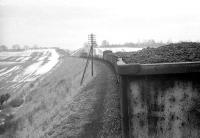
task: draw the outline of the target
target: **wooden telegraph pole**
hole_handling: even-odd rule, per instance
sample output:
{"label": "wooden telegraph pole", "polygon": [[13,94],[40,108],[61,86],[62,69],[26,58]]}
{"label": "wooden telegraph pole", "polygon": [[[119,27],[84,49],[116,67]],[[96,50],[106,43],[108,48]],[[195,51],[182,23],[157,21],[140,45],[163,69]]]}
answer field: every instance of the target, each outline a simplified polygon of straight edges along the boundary
{"label": "wooden telegraph pole", "polygon": [[89,44],[91,45],[91,73],[93,77],[94,68],[93,67],[93,55],[94,47],[96,44],[95,35],[94,34],[90,34],[88,37]]}
{"label": "wooden telegraph pole", "polygon": [[85,73],[89,62],[90,57],[91,59],[91,74],[93,77],[93,47],[96,45],[95,36],[94,34],[90,34],[89,36],[88,34],[88,44],[90,45],[90,49],[88,55],[85,67],[83,73],[82,78],[80,84],[84,83],[83,82]]}

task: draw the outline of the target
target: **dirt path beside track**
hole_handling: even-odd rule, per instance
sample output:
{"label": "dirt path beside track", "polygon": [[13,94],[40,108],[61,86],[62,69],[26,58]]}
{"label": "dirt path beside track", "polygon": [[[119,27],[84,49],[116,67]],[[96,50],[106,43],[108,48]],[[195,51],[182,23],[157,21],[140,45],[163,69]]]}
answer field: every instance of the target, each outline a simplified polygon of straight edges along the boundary
{"label": "dirt path beside track", "polygon": [[97,98],[92,107],[93,111],[89,114],[89,123],[85,125],[84,124],[84,128],[79,137],[82,138],[107,137],[111,137],[115,138],[120,137],[120,128],[119,97],[119,89],[116,78],[114,72],[110,69],[108,65],[102,64],[101,62],[97,62],[96,61],[95,66],[97,69],[97,75],[92,82],[88,84],[86,88],[87,90],[92,89],[95,94]]}
{"label": "dirt path beside track", "polygon": [[105,137],[114,138],[121,137],[120,115],[119,102],[119,89],[115,75],[113,71],[108,66],[101,62],[95,61],[94,67],[95,69],[95,75],[90,82],[86,84],[81,91],[81,93],[77,95],[73,102],[70,106],[72,106],[72,110],[75,112],[68,118],[64,120],[62,125],[57,126],[55,130],[55,134],[51,136],[57,137],[61,137],[65,138],[68,137],[91,138],[95,138],[99,137],[103,138]]}

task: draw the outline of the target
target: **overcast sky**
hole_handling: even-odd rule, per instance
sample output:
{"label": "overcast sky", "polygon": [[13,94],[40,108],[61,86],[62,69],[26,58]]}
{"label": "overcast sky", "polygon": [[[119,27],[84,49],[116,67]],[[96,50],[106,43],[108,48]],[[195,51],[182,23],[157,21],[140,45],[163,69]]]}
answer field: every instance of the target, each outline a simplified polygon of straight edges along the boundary
{"label": "overcast sky", "polygon": [[83,46],[83,43],[87,41],[88,34],[92,33],[96,34],[98,44],[101,44],[101,40],[107,40],[111,43],[137,42],[149,39],[154,39],[157,41],[166,41],[170,40],[175,41],[200,41],[200,2],[197,0],[124,0],[0,0],[0,44],[5,44],[8,46],[15,44],[25,45],[26,44],[31,46],[35,44],[39,46],[57,46],[68,49],[76,49]]}

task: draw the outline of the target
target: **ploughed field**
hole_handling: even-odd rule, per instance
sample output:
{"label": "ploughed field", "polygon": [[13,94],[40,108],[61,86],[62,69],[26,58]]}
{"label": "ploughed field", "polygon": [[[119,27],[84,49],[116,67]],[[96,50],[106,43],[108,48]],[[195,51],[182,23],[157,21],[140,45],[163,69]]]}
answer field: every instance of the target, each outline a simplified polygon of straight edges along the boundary
{"label": "ploughed field", "polygon": [[[1,95],[8,93],[10,94],[10,98],[1,105],[0,116],[0,137],[13,137],[22,138],[29,137],[33,138],[48,137],[57,137],[61,138],[72,137],[83,137],[87,138],[100,137],[121,137],[121,133],[119,105],[119,88],[116,82],[116,77],[112,69],[107,65],[99,61],[94,61],[94,75],[92,78],[90,69],[91,65],[89,65],[85,75],[84,81],[81,86],[80,83],[86,60],[78,58],[64,56],[54,49],[49,49],[47,50],[29,51],[18,53],[8,53],[14,57],[1,58],[1,70],[0,75],[1,82],[5,84],[0,86],[1,91]],[[5,56],[9,54],[0,54]]]}
{"label": "ploughed field", "polygon": [[0,52],[0,94],[7,92],[11,92],[18,91],[18,89],[22,87],[28,83],[32,82],[39,78],[43,75],[49,72],[52,68],[56,66],[59,61],[59,55],[56,51],[55,49],[33,49],[35,50],[30,50],[14,52]]}
{"label": "ploughed field", "polygon": [[120,52],[116,53],[117,56],[122,58],[125,63],[138,63],[142,64],[155,63],[159,63],[178,62],[183,62],[200,61],[200,43],[186,42],[181,42],[183,43],[179,43],[171,44],[167,45],[156,48],[145,48],[139,51],[135,52]]}

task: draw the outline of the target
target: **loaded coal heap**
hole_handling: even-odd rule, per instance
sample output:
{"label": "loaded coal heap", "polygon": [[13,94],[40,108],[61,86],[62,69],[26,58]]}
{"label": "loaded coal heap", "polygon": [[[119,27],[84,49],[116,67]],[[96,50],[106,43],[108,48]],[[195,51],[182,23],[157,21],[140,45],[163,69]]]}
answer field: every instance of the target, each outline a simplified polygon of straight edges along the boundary
{"label": "loaded coal heap", "polygon": [[127,63],[138,63],[142,64],[155,63],[160,63],[179,62],[183,62],[200,61],[200,43],[188,42],[181,42],[183,43],[179,43],[171,44],[167,45],[156,48],[146,48],[137,52],[120,52],[115,54],[119,57],[122,57],[124,62]]}

